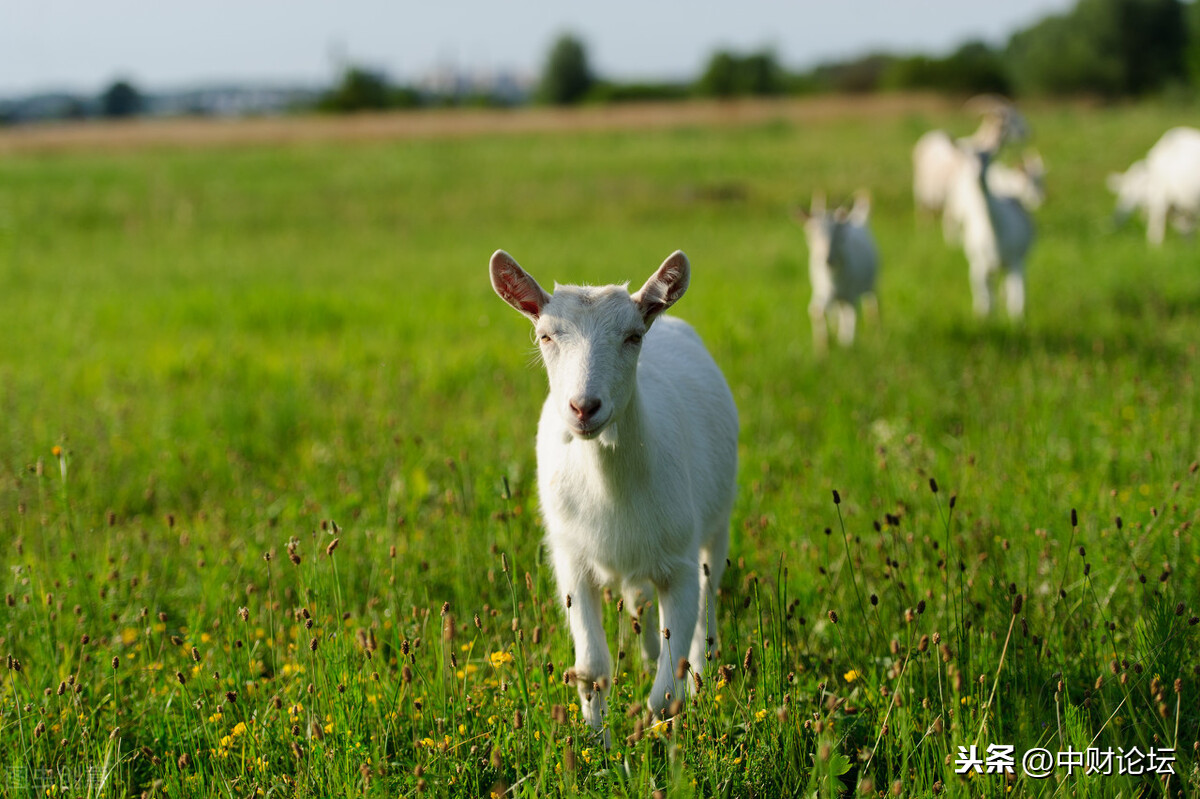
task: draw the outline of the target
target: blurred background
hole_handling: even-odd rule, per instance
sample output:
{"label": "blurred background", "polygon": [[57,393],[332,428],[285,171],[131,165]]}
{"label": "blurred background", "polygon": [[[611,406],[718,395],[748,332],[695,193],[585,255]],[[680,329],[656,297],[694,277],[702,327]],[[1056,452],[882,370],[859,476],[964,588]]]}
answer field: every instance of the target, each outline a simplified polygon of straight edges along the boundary
{"label": "blurred background", "polygon": [[993,4],[932,0],[902,4],[873,0],[820,5],[754,0],[730,6],[711,0],[691,5],[687,12],[626,1],[601,6],[471,2],[434,7],[361,0],[332,6],[317,2],[211,3],[195,8],[137,3],[23,2],[6,3],[0,30],[0,124],[102,117],[228,116],[462,105],[518,106],[537,102],[554,103],[931,89],[965,95],[993,91],[1013,96],[1082,94],[1112,98],[1159,92],[1190,93],[1200,81],[1200,4],[1168,0],[1026,0]]}

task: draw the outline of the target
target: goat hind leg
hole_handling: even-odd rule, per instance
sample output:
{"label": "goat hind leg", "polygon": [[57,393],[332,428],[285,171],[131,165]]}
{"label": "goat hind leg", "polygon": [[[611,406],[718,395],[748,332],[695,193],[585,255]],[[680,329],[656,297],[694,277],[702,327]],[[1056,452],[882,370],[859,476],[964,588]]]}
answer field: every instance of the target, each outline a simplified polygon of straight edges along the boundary
{"label": "goat hind leg", "polygon": [[700,551],[700,585],[697,624],[689,655],[689,663],[694,671],[702,672],[709,657],[719,649],[719,638],[717,608],[717,594],[726,564],[729,544],[728,537],[728,521],[723,528],[712,537],[707,547]]}
{"label": "goat hind leg", "polygon": [[667,580],[658,585],[662,641],[654,682],[648,700],[649,707],[656,716],[667,717],[671,702],[686,694],[688,686],[686,673],[680,680],[676,676],[677,660],[690,654],[696,629],[700,594],[699,564],[694,560],[676,568]]}
{"label": "goat hind leg", "polygon": [[[643,665],[647,667],[658,658],[661,646],[660,636],[657,626],[658,609],[654,601],[654,589],[651,583],[628,583],[622,586],[622,595],[624,599],[626,611],[635,616],[641,629],[639,638]],[[650,613],[644,613],[643,609],[649,607]]]}

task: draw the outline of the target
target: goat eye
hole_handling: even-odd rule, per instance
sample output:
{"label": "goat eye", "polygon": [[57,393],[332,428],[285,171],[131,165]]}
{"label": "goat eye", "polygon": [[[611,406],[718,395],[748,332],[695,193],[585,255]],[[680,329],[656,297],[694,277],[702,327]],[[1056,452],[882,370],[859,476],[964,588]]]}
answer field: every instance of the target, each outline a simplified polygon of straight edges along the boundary
{"label": "goat eye", "polygon": [[549,334],[542,334],[540,337],[540,341],[543,343],[549,343],[553,340]]}
{"label": "goat eye", "polygon": [[636,345],[641,343],[643,336],[639,333],[631,333],[626,338],[626,344]]}

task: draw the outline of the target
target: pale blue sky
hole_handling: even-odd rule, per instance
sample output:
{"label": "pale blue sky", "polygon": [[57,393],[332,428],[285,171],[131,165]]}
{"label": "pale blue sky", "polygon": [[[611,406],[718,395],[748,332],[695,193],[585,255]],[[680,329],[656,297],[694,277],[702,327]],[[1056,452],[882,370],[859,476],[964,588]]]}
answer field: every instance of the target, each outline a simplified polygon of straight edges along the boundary
{"label": "pale blue sky", "polygon": [[413,80],[442,65],[471,70],[515,70],[536,75],[553,40],[562,32],[575,32],[584,40],[595,72],[619,79],[696,77],[711,53],[719,47],[747,50],[771,46],[785,65],[795,68],[881,49],[896,52],[945,52],[971,37],[1002,43],[1012,31],[1071,7],[1075,0],[910,0],[836,0],[789,2],[778,0],[694,0],[688,4],[630,0],[596,3],[519,0],[421,0],[210,0],[182,3],[171,0],[4,0],[0,5],[0,96],[55,89],[95,92],[119,76],[151,90],[222,81],[323,84],[332,80],[338,58],[382,69],[397,80]]}

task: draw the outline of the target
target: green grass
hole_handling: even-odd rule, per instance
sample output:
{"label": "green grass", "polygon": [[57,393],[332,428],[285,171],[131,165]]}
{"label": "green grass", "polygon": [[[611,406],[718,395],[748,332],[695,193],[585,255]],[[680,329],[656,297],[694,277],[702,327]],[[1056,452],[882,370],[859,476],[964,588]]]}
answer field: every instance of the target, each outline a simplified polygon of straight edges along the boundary
{"label": "green grass", "polygon": [[[930,126],[968,132],[970,119],[926,116],[599,133],[535,134],[397,142],[7,155],[0,166],[0,564],[0,652],[20,661],[0,670],[0,767],[8,796],[43,795],[55,776],[71,796],[417,795],[759,795],[834,794],[1131,796],[1163,789],[1153,778],[1055,773],[1048,779],[955,776],[958,746],[1012,743],[1016,749],[1175,748],[1177,762],[1166,792],[1199,793],[1200,683],[1198,499],[1200,444],[1200,273],[1195,242],[1175,237],[1151,251],[1138,225],[1112,230],[1104,174],[1126,166],[1183,115],[1178,108],[1144,106],[1106,109],[1035,107],[1029,114],[1050,173],[1029,273],[1026,323],[972,318],[965,262],[910,205],[909,147]],[[624,712],[649,690],[627,614],[606,608],[611,642],[622,651],[611,709],[612,750],[591,741],[563,677],[573,661],[536,515],[533,438],[546,385],[525,322],[490,291],[485,264],[502,246],[543,283],[642,281],[676,247],[693,261],[692,288],[674,311],[699,329],[731,383],[742,416],[740,486],[721,604],[723,650],[680,719],[657,729]],[[864,327],[853,351],[812,356],[804,236],[788,212],[818,189],[843,197],[869,186],[880,248],[882,325]]]}

